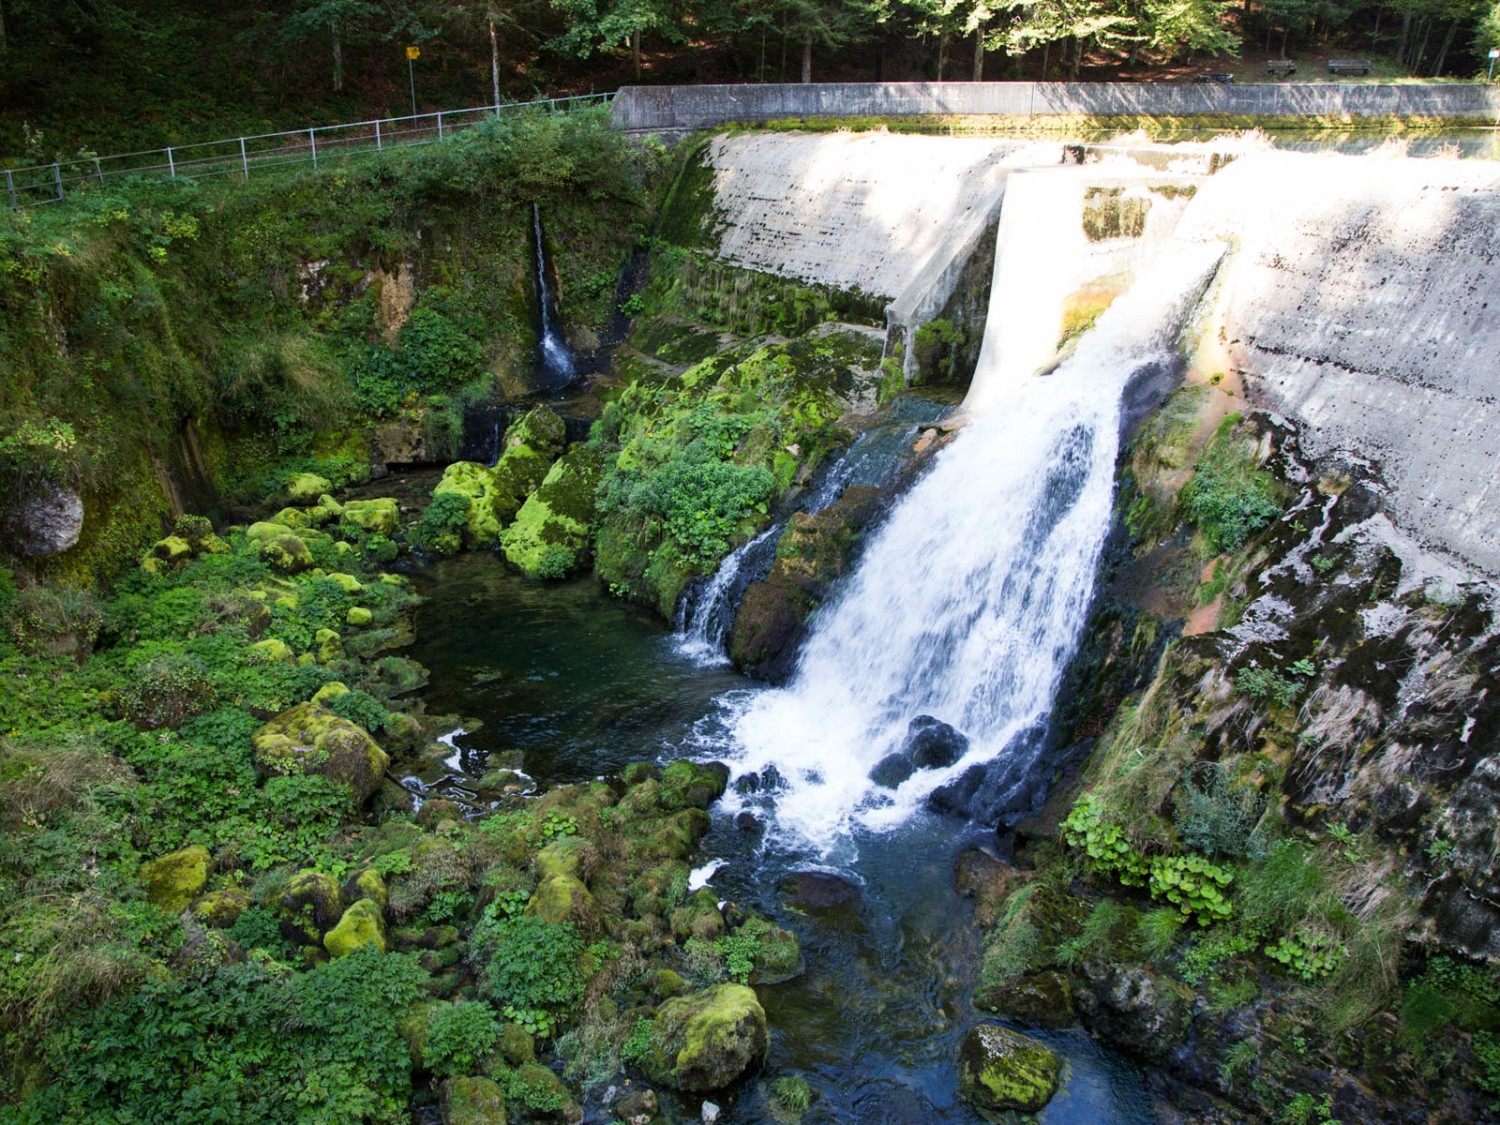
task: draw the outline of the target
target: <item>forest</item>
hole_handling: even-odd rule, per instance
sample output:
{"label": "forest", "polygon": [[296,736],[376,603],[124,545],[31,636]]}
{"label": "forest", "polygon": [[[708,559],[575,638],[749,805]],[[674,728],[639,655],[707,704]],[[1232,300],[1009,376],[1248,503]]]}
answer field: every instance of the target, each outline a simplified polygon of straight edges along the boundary
{"label": "forest", "polygon": [[0,0],[0,165],[32,164],[83,151],[104,153],[364,118],[607,89],[634,82],[887,81],[1008,79],[1147,80],[1181,77],[1191,64],[1334,51],[1372,57],[1379,78],[1483,78],[1487,51],[1500,45],[1500,5],[1488,0],[1006,0],[260,0],[179,4],[160,0]]}

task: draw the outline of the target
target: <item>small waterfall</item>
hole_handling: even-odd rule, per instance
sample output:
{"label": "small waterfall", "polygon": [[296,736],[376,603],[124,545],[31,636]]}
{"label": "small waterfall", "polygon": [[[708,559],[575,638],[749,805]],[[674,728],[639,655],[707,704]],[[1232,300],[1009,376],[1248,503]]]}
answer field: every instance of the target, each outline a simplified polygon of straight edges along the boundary
{"label": "small waterfall", "polygon": [[[1165,358],[1185,311],[1201,294],[1223,250],[1198,247],[1149,273],[1113,307],[1053,376],[1027,380],[1006,400],[1005,408],[968,425],[890,515],[837,600],[820,613],[792,681],[785,688],[732,694],[699,734],[715,753],[731,758],[739,774],[774,769],[786,783],[774,794],[776,832],[828,853],[855,827],[889,828],[907,819],[938,786],[1009,751],[1041,753],[1034,731],[1047,714],[1087,614],[1100,550],[1110,522],[1123,392],[1134,373]],[[912,718],[933,715],[968,736],[968,750],[949,767],[918,770],[895,790],[877,788],[867,776],[877,761],[902,748]]]}
{"label": "small waterfall", "polygon": [[700,665],[728,664],[727,639],[738,596],[744,590],[740,578],[747,562],[755,558],[769,541],[774,552],[774,543],[784,526],[784,521],[777,521],[726,557],[712,577],[694,592],[685,596],[679,609],[674,642],[677,651]]}
{"label": "small waterfall", "polygon": [[535,249],[535,267],[539,304],[541,332],[540,347],[540,371],[545,390],[561,390],[574,380],[577,374],[574,358],[565,341],[560,327],[556,298],[551,289],[545,246],[538,203],[533,202],[533,234]]}

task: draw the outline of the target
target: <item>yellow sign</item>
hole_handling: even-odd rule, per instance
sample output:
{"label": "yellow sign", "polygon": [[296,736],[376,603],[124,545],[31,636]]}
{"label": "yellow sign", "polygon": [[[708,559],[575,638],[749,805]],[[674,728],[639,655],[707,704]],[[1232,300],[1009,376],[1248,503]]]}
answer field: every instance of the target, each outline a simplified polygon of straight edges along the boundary
{"label": "yellow sign", "polygon": [[420,48],[417,46],[408,46],[406,49],[406,57],[411,60],[419,59],[420,55]]}

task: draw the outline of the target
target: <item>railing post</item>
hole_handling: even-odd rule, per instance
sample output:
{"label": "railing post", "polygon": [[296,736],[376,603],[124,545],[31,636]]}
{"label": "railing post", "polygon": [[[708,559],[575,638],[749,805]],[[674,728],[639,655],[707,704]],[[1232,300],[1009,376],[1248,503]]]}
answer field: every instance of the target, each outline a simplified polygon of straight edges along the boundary
{"label": "railing post", "polygon": [[99,158],[97,156],[93,158],[96,168],[96,174],[99,181],[102,185],[104,182],[104,176]]}
{"label": "railing post", "polygon": [[239,138],[239,144],[242,161],[242,172],[244,180],[248,181],[248,164],[245,140],[243,136]]}
{"label": "railing post", "polygon": [[172,147],[168,147],[166,150],[169,166],[169,173],[172,178],[175,178],[175,164]]}
{"label": "railing post", "polygon": [[383,151],[380,121],[376,119],[375,124],[375,136],[377,143],[377,152]]}
{"label": "railing post", "polygon": [[436,117],[437,123],[437,132],[439,141],[443,140],[443,123],[442,112],[439,112]]}
{"label": "railing post", "polygon": [[12,172],[7,169],[5,173],[11,209],[17,209],[17,200],[16,191],[13,180]]}
{"label": "railing post", "polygon": [[57,201],[63,200],[64,196],[63,184],[60,172],[60,164],[55,162],[54,165],[54,176],[57,192]]}
{"label": "railing post", "polygon": [[309,136],[313,169],[317,171],[317,154],[315,134],[315,130],[309,129]]}

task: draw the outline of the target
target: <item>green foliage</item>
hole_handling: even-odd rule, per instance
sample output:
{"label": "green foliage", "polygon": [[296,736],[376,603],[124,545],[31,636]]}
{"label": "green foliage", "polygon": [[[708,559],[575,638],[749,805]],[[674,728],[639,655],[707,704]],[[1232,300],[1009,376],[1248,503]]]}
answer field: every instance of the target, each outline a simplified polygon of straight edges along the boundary
{"label": "green foliage", "polygon": [[373,733],[379,732],[385,725],[391,713],[380,702],[367,692],[359,689],[355,689],[343,693],[334,698],[328,705],[335,714]]}
{"label": "green foliage", "polygon": [[1148,911],[1141,916],[1137,925],[1137,941],[1144,955],[1149,958],[1160,958],[1166,956],[1172,949],[1186,921],[1184,914],[1180,910],[1169,907],[1162,907]]}
{"label": "green foliage", "polygon": [[1150,891],[1153,898],[1164,898],[1178,907],[1185,917],[1193,917],[1201,927],[1228,920],[1233,914],[1233,909],[1225,894],[1234,877],[1230,871],[1215,865],[1200,855],[1153,857],[1150,872]]}
{"label": "green foliage", "polygon": [[1254,698],[1267,699],[1281,707],[1290,707],[1306,685],[1272,670],[1255,666],[1243,668],[1235,677],[1235,686],[1238,691]]}
{"label": "green foliage", "polygon": [[490,950],[480,987],[501,1009],[507,1017],[536,1035],[551,1036],[561,1018],[581,1000],[586,978],[579,960],[585,945],[572,923],[549,923],[533,916],[494,919],[483,940]]}
{"label": "green foliage", "polygon": [[452,1077],[474,1073],[476,1066],[491,1050],[499,1037],[501,1028],[488,1006],[479,1002],[459,1001],[436,1009],[427,1021],[424,1059],[429,1070],[437,1077]]}
{"label": "green foliage", "polygon": [[1498,1099],[1491,1103],[1491,1109],[1500,1104],[1500,1038],[1488,1031],[1482,1031],[1475,1034],[1472,1040],[1472,1048],[1476,1059],[1480,1067],[1480,1072],[1476,1079],[1476,1084],[1480,1089]]}
{"label": "green foliage", "polygon": [[723,960],[725,971],[731,980],[743,984],[748,983],[750,976],[754,969],[754,960],[760,948],[759,938],[755,934],[736,933],[717,939],[714,943],[714,949]]}
{"label": "green foliage", "polygon": [[1219,929],[1207,935],[1195,939],[1182,958],[1180,970],[1184,980],[1196,985],[1205,981],[1217,966],[1226,961],[1252,951],[1256,946],[1256,941],[1252,936],[1226,929]]}
{"label": "green foliage", "polygon": [[655,1050],[655,1021],[648,1017],[641,1017],[636,1020],[629,1036],[621,1047],[620,1055],[625,1062],[636,1067],[642,1066]]}
{"label": "green foliage", "polygon": [[440,492],[435,494],[423,512],[415,534],[415,544],[422,549],[439,553],[453,553],[460,545],[471,501],[466,495],[456,492]]}
{"label": "green foliage", "polygon": [[1339,1119],[1333,1117],[1332,1096],[1327,1094],[1318,1097],[1310,1093],[1302,1092],[1293,1097],[1277,1120],[1279,1125],[1340,1125]]}
{"label": "green foliage", "polygon": [[540,829],[541,836],[546,842],[578,834],[578,824],[576,818],[569,814],[554,810],[550,810],[543,820]]}
{"label": "green foliage", "polygon": [[1125,886],[1139,887],[1147,885],[1150,875],[1150,862],[1126,839],[1122,827],[1104,819],[1101,805],[1092,794],[1082,796],[1061,826],[1062,837],[1069,846],[1082,849],[1093,871],[1115,879]]}
{"label": "green foliage", "polygon": [[1185,777],[1173,800],[1173,818],[1183,843],[1196,852],[1235,859],[1247,858],[1254,849],[1252,833],[1263,811],[1264,801],[1248,787],[1232,785],[1222,765],[1215,763]]}
{"label": "green foliage", "polygon": [[1118,904],[1107,898],[1097,901],[1084,921],[1079,933],[1060,944],[1057,951],[1058,960],[1064,965],[1073,966],[1081,963],[1090,957],[1104,954],[1112,933],[1125,918],[1125,913]]}
{"label": "green foliage", "polygon": [[1274,478],[1256,466],[1254,444],[1236,434],[1241,415],[1231,414],[1224,421],[1197,464],[1192,478],[1182,490],[1180,501],[1184,515],[1198,526],[1210,554],[1233,551],[1244,544],[1252,534],[1268,526],[1280,513]]}
{"label": "green foliage", "polygon": [[1338,967],[1346,952],[1335,936],[1325,933],[1301,931],[1265,946],[1264,952],[1270,958],[1307,981],[1332,974]]}
{"label": "green foliage", "polygon": [[811,1086],[803,1079],[793,1076],[784,1076],[771,1082],[771,1097],[784,1109],[793,1113],[803,1113],[810,1107],[813,1094]]}

